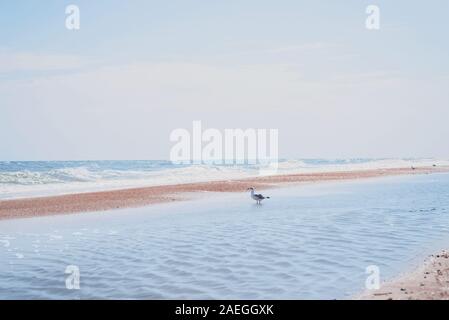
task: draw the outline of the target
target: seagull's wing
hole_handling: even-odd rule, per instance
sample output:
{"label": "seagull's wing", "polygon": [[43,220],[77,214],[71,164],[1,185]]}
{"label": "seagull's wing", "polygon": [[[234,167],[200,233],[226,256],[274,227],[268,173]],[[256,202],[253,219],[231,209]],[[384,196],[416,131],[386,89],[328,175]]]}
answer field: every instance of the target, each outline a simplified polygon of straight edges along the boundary
{"label": "seagull's wing", "polygon": [[255,194],[254,196],[259,199],[261,200],[266,198],[262,195],[260,194],[259,194]]}

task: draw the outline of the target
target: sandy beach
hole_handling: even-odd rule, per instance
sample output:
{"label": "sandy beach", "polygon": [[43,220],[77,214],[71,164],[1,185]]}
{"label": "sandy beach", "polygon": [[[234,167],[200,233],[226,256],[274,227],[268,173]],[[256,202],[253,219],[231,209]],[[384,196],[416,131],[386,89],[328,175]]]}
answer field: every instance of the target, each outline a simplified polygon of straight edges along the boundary
{"label": "sandy beach", "polygon": [[449,300],[449,254],[446,250],[437,254],[430,255],[422,265],[414,271],[401,276],[394,280],[385,283],[377,290],[370,290],[355,298],[359,300]]}
{"label": "sandy beach", "polygon": [[370,178],[386,176],[416,174],[425,174],[449,171],[449,167],[420,167],[418,168],[400,168],[367,170],[315,173],[280,175],[259,177],[237,180],[217,181],[157,186],[107,191],[82,193],[54,196],[7,200],[0,201],[0,219],[23,218],[59,214],[101,211],[122,208],[146,206],[157,203],[176,201],[190,199],[188,194],[204,192],[245,192],[248,187],[252,186],[259,190],[277,187],[288,184],[303,183],[313,183],[323,181],[331,181]]}

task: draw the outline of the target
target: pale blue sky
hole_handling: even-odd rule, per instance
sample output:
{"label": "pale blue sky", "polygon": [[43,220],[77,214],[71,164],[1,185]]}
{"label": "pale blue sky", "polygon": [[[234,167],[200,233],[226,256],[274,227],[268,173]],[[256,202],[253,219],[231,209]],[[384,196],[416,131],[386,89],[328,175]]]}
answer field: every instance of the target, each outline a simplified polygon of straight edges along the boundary
{"label": "pale blue sky", "polygon": [[[20,0],[0,2],[0,160],[107,159],[167,159],[170,151],[169,133],[176,128],[191,128],[192,120],[201,120],[206,128],[279,128],[281,157],[443,157],[448,158],[449,119],[449,2],[444,0],[427,1],[252,1],[136,1],[100,1]],[[81,31],[70,31],[65,28],[65,8],[69,3],[78,5],[81,12]],[[377,32],[365,29],[366,7],[371,4],[380,6],[381,28]]]}

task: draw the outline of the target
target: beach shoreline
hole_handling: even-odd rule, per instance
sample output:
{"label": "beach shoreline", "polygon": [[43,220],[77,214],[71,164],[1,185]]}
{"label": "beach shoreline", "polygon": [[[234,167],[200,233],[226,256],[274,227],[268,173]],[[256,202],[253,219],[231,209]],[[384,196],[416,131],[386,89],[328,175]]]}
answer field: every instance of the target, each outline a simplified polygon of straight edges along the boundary
{"label": "beach shoreline", "polygon": [[368,290],[354,297],[355,300],[449,300],[449,252],[444,250],[436,254],[430,255],[419,267],[392,280],[382,283],[379,289],[372,290]]}
{"label": "beach shoreline", "polygon": [[420,167],[416,168],[398,168],[332,172],[310,173],[266,176],[233,180],[202,182],[144,187],[128,189],[79,193],[62,195],[4,200],[0,200],[0,220],[35,217],[53,215],[103,211],[116,209],[140,207],[160,203],[189,200],[188,194],[206,192],[245,192],[247,188],[251,186],[261,190],[295,184],[348,180],[404,175],[449,172],[449,167]]}

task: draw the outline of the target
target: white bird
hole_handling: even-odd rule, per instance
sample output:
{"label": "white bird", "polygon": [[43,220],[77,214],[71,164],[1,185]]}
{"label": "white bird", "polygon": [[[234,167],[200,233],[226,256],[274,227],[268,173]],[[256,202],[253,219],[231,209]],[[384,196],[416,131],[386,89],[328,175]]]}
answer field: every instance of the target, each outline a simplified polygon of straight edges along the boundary
{"label": "white bird", "polygon": [[256,204],[260,204],[262,200],[266,199],[270,199],[270,197],[266,197],[261,194],[255,194],[255,188],[251,187],[252,188],[248,188],[247,190],[251,190],[251,198],[255,200],[258,203]]}

